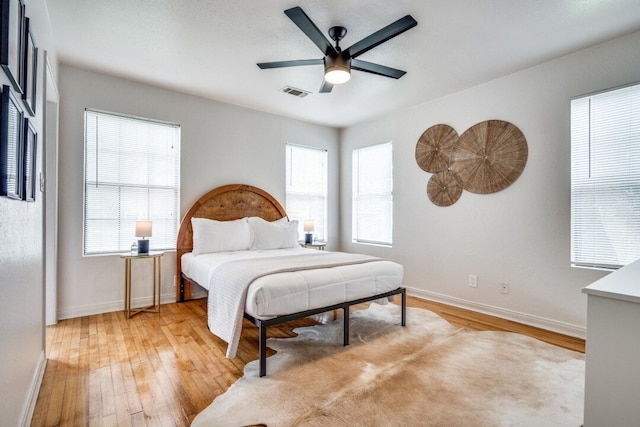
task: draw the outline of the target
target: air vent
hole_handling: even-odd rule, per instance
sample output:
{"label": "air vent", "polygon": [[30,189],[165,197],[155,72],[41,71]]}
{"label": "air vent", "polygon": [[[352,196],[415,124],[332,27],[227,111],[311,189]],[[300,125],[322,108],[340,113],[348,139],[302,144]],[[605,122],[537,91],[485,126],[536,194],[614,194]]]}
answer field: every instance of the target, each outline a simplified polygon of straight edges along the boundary
{"label": "air vent", "polygon": [[288,86],[286,86],[281,89],[281,93],[282,92],[301,98],[303,98],[310,94],[311,92],[296,88]]}

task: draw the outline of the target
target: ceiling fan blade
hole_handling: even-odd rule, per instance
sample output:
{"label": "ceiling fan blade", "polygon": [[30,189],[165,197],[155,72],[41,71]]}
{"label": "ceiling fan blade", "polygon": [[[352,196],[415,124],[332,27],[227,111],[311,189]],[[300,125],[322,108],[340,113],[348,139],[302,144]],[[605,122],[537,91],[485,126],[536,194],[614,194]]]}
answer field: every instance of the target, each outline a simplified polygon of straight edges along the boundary
{"label": "ceiling fan blade", "polygon": [[351,69],[367,72],[378,75],[392,78],[397,79],[403,76],[406,72],[402,70],[397,69],[369,62],[356,59],[351,59]]}
{"label": "ceiling fan blade", "polygon": [[257,66],[262,69],[278,68],[289,67],[301,66],[314,65],[324,65],[324,59],[307,59],[305,60],[295,60],[283,61],[269,62],[257,63]]}
{"label": "ceiling fan blade", "polygon": [[354,58],[372,49],[377,46],[402,33],[416,26],[417,22],[411,15],[407,15],[379,30],[349,47],[346,51],[351,58]]}
{"label": "ceiling fan blade", "polygon": [[321,87],[319,91],[319,93],[328,93],[332,91],[333,85],[325,80],[324,79]]}
{"label": "ceiling fan blade", "polygon": [[283,11],[307,36],[323,53],[325,56],[330,54],[337,55],[336,49],[331,44],[327,38],[323,34],[300,7],[296,7]]}

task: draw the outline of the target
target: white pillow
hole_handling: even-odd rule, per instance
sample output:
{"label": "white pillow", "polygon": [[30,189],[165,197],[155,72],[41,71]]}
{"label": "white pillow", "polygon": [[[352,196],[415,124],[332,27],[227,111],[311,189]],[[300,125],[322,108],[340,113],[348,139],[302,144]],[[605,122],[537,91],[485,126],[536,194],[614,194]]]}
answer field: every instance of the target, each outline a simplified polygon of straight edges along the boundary
{"label": "white pillow", "polygon": [[203,218],[194,218],[191,219],[193,231],[193,255],[217,252],[246,250],[250,249],[251,243],[251,230],[246,218],[230,221],[219,221]]}
{"label": "white pillow", "polygon": [[298,220],[290,221],[290,222],[279,220],[273,222],[269,222],[259,217],[249,217],[248,222],[251,227],[253,237],[251,249],[271,249],[292,248],[298,246]]}

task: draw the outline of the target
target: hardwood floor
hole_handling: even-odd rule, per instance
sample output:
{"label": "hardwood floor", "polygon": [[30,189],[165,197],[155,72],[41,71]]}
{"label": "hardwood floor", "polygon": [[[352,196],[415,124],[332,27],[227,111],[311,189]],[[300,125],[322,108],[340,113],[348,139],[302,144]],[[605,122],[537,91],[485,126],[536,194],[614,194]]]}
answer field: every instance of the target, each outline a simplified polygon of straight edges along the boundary
{"label": "hardwood floor", "polygon": [[[143,313],[127,320],[121,311],[61,321],[56,325],[47,328],[47,365],[32,420],[32,426],[188,426],[193,418],[240,377],[245,363],[257,359],[258,329],[246,320],[236,359],[225,359],[226,344],[208,331],[206,324],[206,298],[184,303],[163,304],[160,314]],[[408,305],[428,309],[439,314],[456,326],[474,330],[497,330],[519,332],[573,350],[584,352],[584,341],[485,315],[408,296]],[[294,336],[292,328],[314,324],[309,318],[270,328],[269,336]]]}

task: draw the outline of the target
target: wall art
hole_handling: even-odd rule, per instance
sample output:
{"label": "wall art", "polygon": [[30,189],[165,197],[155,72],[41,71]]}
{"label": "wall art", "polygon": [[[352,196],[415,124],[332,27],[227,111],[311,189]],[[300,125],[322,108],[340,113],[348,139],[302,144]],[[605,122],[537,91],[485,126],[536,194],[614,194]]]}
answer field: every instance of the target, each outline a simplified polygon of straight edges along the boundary
{"label": "wall art", "polygon": [[433,174],[427,185],[427,194],[432,203],[438,206],[450,206],[458,200],[464,190],[479,194],[489,194],[502,190],[515,182],[524,170],[528,156],[528,146],[523,133],[511,123],[499,120],[489,120],[474,125],[459,136],[453,127],[442,124],[434,125],[423,132],[416,145],[415,157],[418,164],[425,171]]}
{"label": "wall art", "polygon": [[23,113],[19,103],[11,91],[10,86],[3,86],[0,99],[0,195],[16,199],[22,199],[22,189],[23,177],[22,173],[23,163]]}
{"label": "wall art", "polygon": [[35,45],[30,25],[30,18],[25,18],[24,43],[24,48],[22,74],[22,84],[23,92],[22,97],[27,110],[33,117],[36,113],[36,98],[37,76],[37,49]]}
{"label": "wall art", "polygon": [[37,141],[37,134],[30,120],[28,119],[24,119],[24,140],[23,173],[23,199],[27,201],[35,201],[36,197],[36,177]]}
{"label": "wall art", "polygon": [[0,66],[3,68],[13,87],[16,92],[22,93],[23,89],[21,85],[24,34],[25,12],[25,7],[22,0],[0,0]]}

